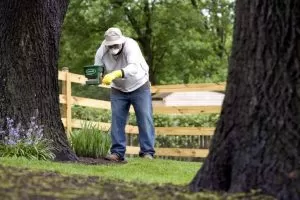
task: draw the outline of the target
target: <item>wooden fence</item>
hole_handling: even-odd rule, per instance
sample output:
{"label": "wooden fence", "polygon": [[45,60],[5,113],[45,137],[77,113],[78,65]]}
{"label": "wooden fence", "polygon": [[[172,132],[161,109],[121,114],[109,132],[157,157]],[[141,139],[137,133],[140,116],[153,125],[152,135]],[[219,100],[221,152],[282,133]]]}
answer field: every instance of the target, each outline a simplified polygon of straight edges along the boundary
{"label": "wooden fence", "polygon": [[[64,110],[61,116],[66,116],[61,120],[66,128],[66,133],[71,133],[72,128],[82,128],[82,124],[84,124],[84,120],[72,119],[72,106],[75,105],[111,110],[110,101],[105,101],[72,96],[71,85],[73,83],[85,84],[86,78],[82,75],[71,73],[65,67],[63,71],[59,71],[59,78],[62,82],[62,94],[59,95],[60,103],[64,105]],[[156,135],[173,136],[212,136],[214,132],[214,127],[155,127]],[[209,113],[219,113],[221,106],[171,106],[153,105],[153,113],[172,114],[186,114]],[[219,84],[191,84],[173,85],[151,86],[151,92],[154,93],[186,91],[224,91],[225,87],[224,83]],[[156,155],[159,156],[193,157],[199,157],[203,158],[207,156],[208,152],[208,149],[196,149],[174,148],[156,148]],[[126,133],[136,135],[138,134],[138,130],[137,126],[126,125]],[[109,130],[110,127],[110,123],[98,122],[89,122],[96,125],[103,130]],[[127,146],[126,154],[139,154],[139,147],[133,146]],[[131,107],[130,112],[134,112]],[[98,86],[102,88],[106,86]]]}

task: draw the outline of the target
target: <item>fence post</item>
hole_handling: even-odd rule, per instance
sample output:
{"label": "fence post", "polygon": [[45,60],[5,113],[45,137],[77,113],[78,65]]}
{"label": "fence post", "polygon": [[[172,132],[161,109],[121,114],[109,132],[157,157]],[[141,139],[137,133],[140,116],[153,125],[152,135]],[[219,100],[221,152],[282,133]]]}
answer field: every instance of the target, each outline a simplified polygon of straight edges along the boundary
{"label": "fence post", "polygon": [[64,73],[65,71],[65,81],[62,82],[62,94],[64,94],[65,95],[66,103],[63,110],[64,116],[66,119],[66,132],[68,136],[71,133],[72,129],[72,115],[71,108],[72,104],[71,99],[71,80],[69,70],[67,67],[63,67],[62,70]]}

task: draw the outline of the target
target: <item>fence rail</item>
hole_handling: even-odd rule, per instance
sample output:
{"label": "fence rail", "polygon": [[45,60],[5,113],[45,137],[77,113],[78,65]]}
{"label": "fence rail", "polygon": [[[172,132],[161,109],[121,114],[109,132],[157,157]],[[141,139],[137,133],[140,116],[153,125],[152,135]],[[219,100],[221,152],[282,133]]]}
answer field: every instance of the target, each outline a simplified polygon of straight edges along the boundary
{"label": "fence rail", "polygon": [[[72,97],[71,84],[75,83],[85,84],[86,78],[82,75],[70,73],[66,67],[63,71],[59,71],[58,77],[62,82],[62,92],[59,96],[60,103],[64,105],[62,122],[66,128],[67,134],[71,134],[72,128],[81,128],[86,121],[97,126],[102,130],[106,131],[110,129],[110,123],[88,121],[76,119],[72,119],[72,106],[75,105],[111,110],[111,106],[109,101],[105,101],[73,96]],[[167,114],[188,114],[211,113],[220,113],[220,106],[171,106],[153,105],[153,111],[156,115],[160,113]],[[173,85],[151,86],[151,92],[154,93],[168,92],[187,91],[224,91],[225,87],[224,83],[216,84],[209,83],[205,84],[193,84]],[[156,135],[171,136],[212,136],[215,129],[214,127],[155,127]],[[156,155],[159,156],[193,157],[206,157],[208,153],[208,149],[196,149],[174,148],[156,148]],[[138,126],[127,125],[125,129],[126,134],[137,135],[138,133]],[[127,154],[135,155],[139,153],[139,147],[133,146],[127,146],[126,153]],[[110,87],[100,85],[99,87],[109,88]],[[135,112],[131,107],[129,112]]]}
{"label": "fence rail", "polygon": [[[171,136],[212,136],[215,129],[216,128],[208,127],[155,127],[155,129],[156,135]],[[79,128],[77,129],[83,128],[83,124],[87,123],[87,122],[94,126],[101,128],[101,130],[108,131],[110,128],[110,123],[100,122],[91,121],[75,119],[71,119],[71,126],[74,128]],[[138,133],[138,126],[126,125],[125,130],[126,133],[129,134],[137,135]],[[66,127],[66,118],[62,118],[62,122]]]}
{"label": "fence rail", "polygon": [[[220,111],[220,106],[171,106],[153,105],[153,112],[156,114],[188,114],[207,113],[219,113]],[[67,101],[70,101],[70,104],[75,105],[105,109],[110,110],[111,106],[109,101],[98,100],[80,97],[72,96],[67,97],[67,95],[62,95],[62,93],[59,97],[60,99],[60,103],[63,104],[67,104]],[[131,107],[129,111],[132,113],[134,112],[133,108]]]}

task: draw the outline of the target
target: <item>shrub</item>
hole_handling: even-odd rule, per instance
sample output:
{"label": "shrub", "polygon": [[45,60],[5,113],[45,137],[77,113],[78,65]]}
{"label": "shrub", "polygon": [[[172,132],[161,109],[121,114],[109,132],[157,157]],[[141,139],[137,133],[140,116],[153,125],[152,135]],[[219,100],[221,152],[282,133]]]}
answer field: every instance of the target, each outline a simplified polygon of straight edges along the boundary
{"label": "shrub", "polygon": [[[178,115],[155,114],[154,115],[154,121],[155,127],[215,127],[216,123],[219,118],[219,114],[206,114],[198,113],[200,114]],[[111,123],[111,112],[110,110],[90,108],[86,107],[76,106],[72,106],[72,118],[77,119],[81,119],[93,121],[99,121],[104,122]],[[135,115],[130,112],[128,124],[133,125],[137,125]]]}
{"label": "shrub", "polygon": [[[178,115],[158,114],[154,114],[154,123],[155,127],[215,127],[219,118],[219,114],[211,113],[200,113],[198,114]],[[171,136],[157,135],[155,142],[156,147],[182,148],[208,148],[212,136]],[[77,119],[81,119],[94,121],[98,121],[110,123],[111,121],[111,111],[109,110],[91,108],[78,106],[74,106],[72,109],[72,117]],[[129,143],[127,144],[135,146],[139,144],[139,140],[138,135],[127,135]],[[128,124],[136,126],[137,124],[135,114],[130,112]]]}
{"label": "shrub", "polygon": [[75,131],[71,133],[70,142],[73,149],[77,155],[77,156],[84,157],[88,157],[97,158],[105,156],[108,152],[110,148],[111,144],[111,140],[110,136],[107,132],[103,131],[100,130],[98,126],[90,122],[87,122],[83,123],[82,129],[76,130]]}
{"label": "shrub", "polygon": [[24,129],[20,123],[15,126],[14,124],[14,120],[6,117],[6,129],[4,130],[0,127],[0,157],[25,157],[29,159],[49,160],[53,160],[56,156],[51,152],[55,149],[52,145],[52,141],[48,139],[43,138],[43,127],[38,125],[36,121],[36,117],[31,117],[29,127],[28,129]]}
{"label": "shrub", "polygon": [[92,121],[98,121],[111,123],[111,112],[108,110],[102,109],[98,109],[86,107],[82,107],[76,105],[72,107],[72,118],[77,119],[82,119]]}

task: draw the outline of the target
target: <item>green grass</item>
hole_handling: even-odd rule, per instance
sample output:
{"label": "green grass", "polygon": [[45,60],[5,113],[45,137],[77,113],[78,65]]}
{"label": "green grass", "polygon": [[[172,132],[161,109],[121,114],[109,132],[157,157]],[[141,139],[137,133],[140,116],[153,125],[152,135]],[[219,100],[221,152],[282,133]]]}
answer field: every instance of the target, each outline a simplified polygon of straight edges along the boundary
{"label": "green grass", "polygon": [[151,160],[147,160],[139,158],[129,158],[127,164],[98,165],[87,165],[71,163],[62,163],[47,161],[29,160],[22,158],[8,158],[0,157],[0,163],[5,166],[24,167],[36,170],[46,170],[58,172],[62,174],[71,175],[73,174],[91,176],[100,176],[104,178],[120,180],[131,182],[152,183],[164,184],[169,183],[176,185],[185,185],[189,183],[196,174],[202,163],[192,162],[187,162],[168,160],[157,159]]}

